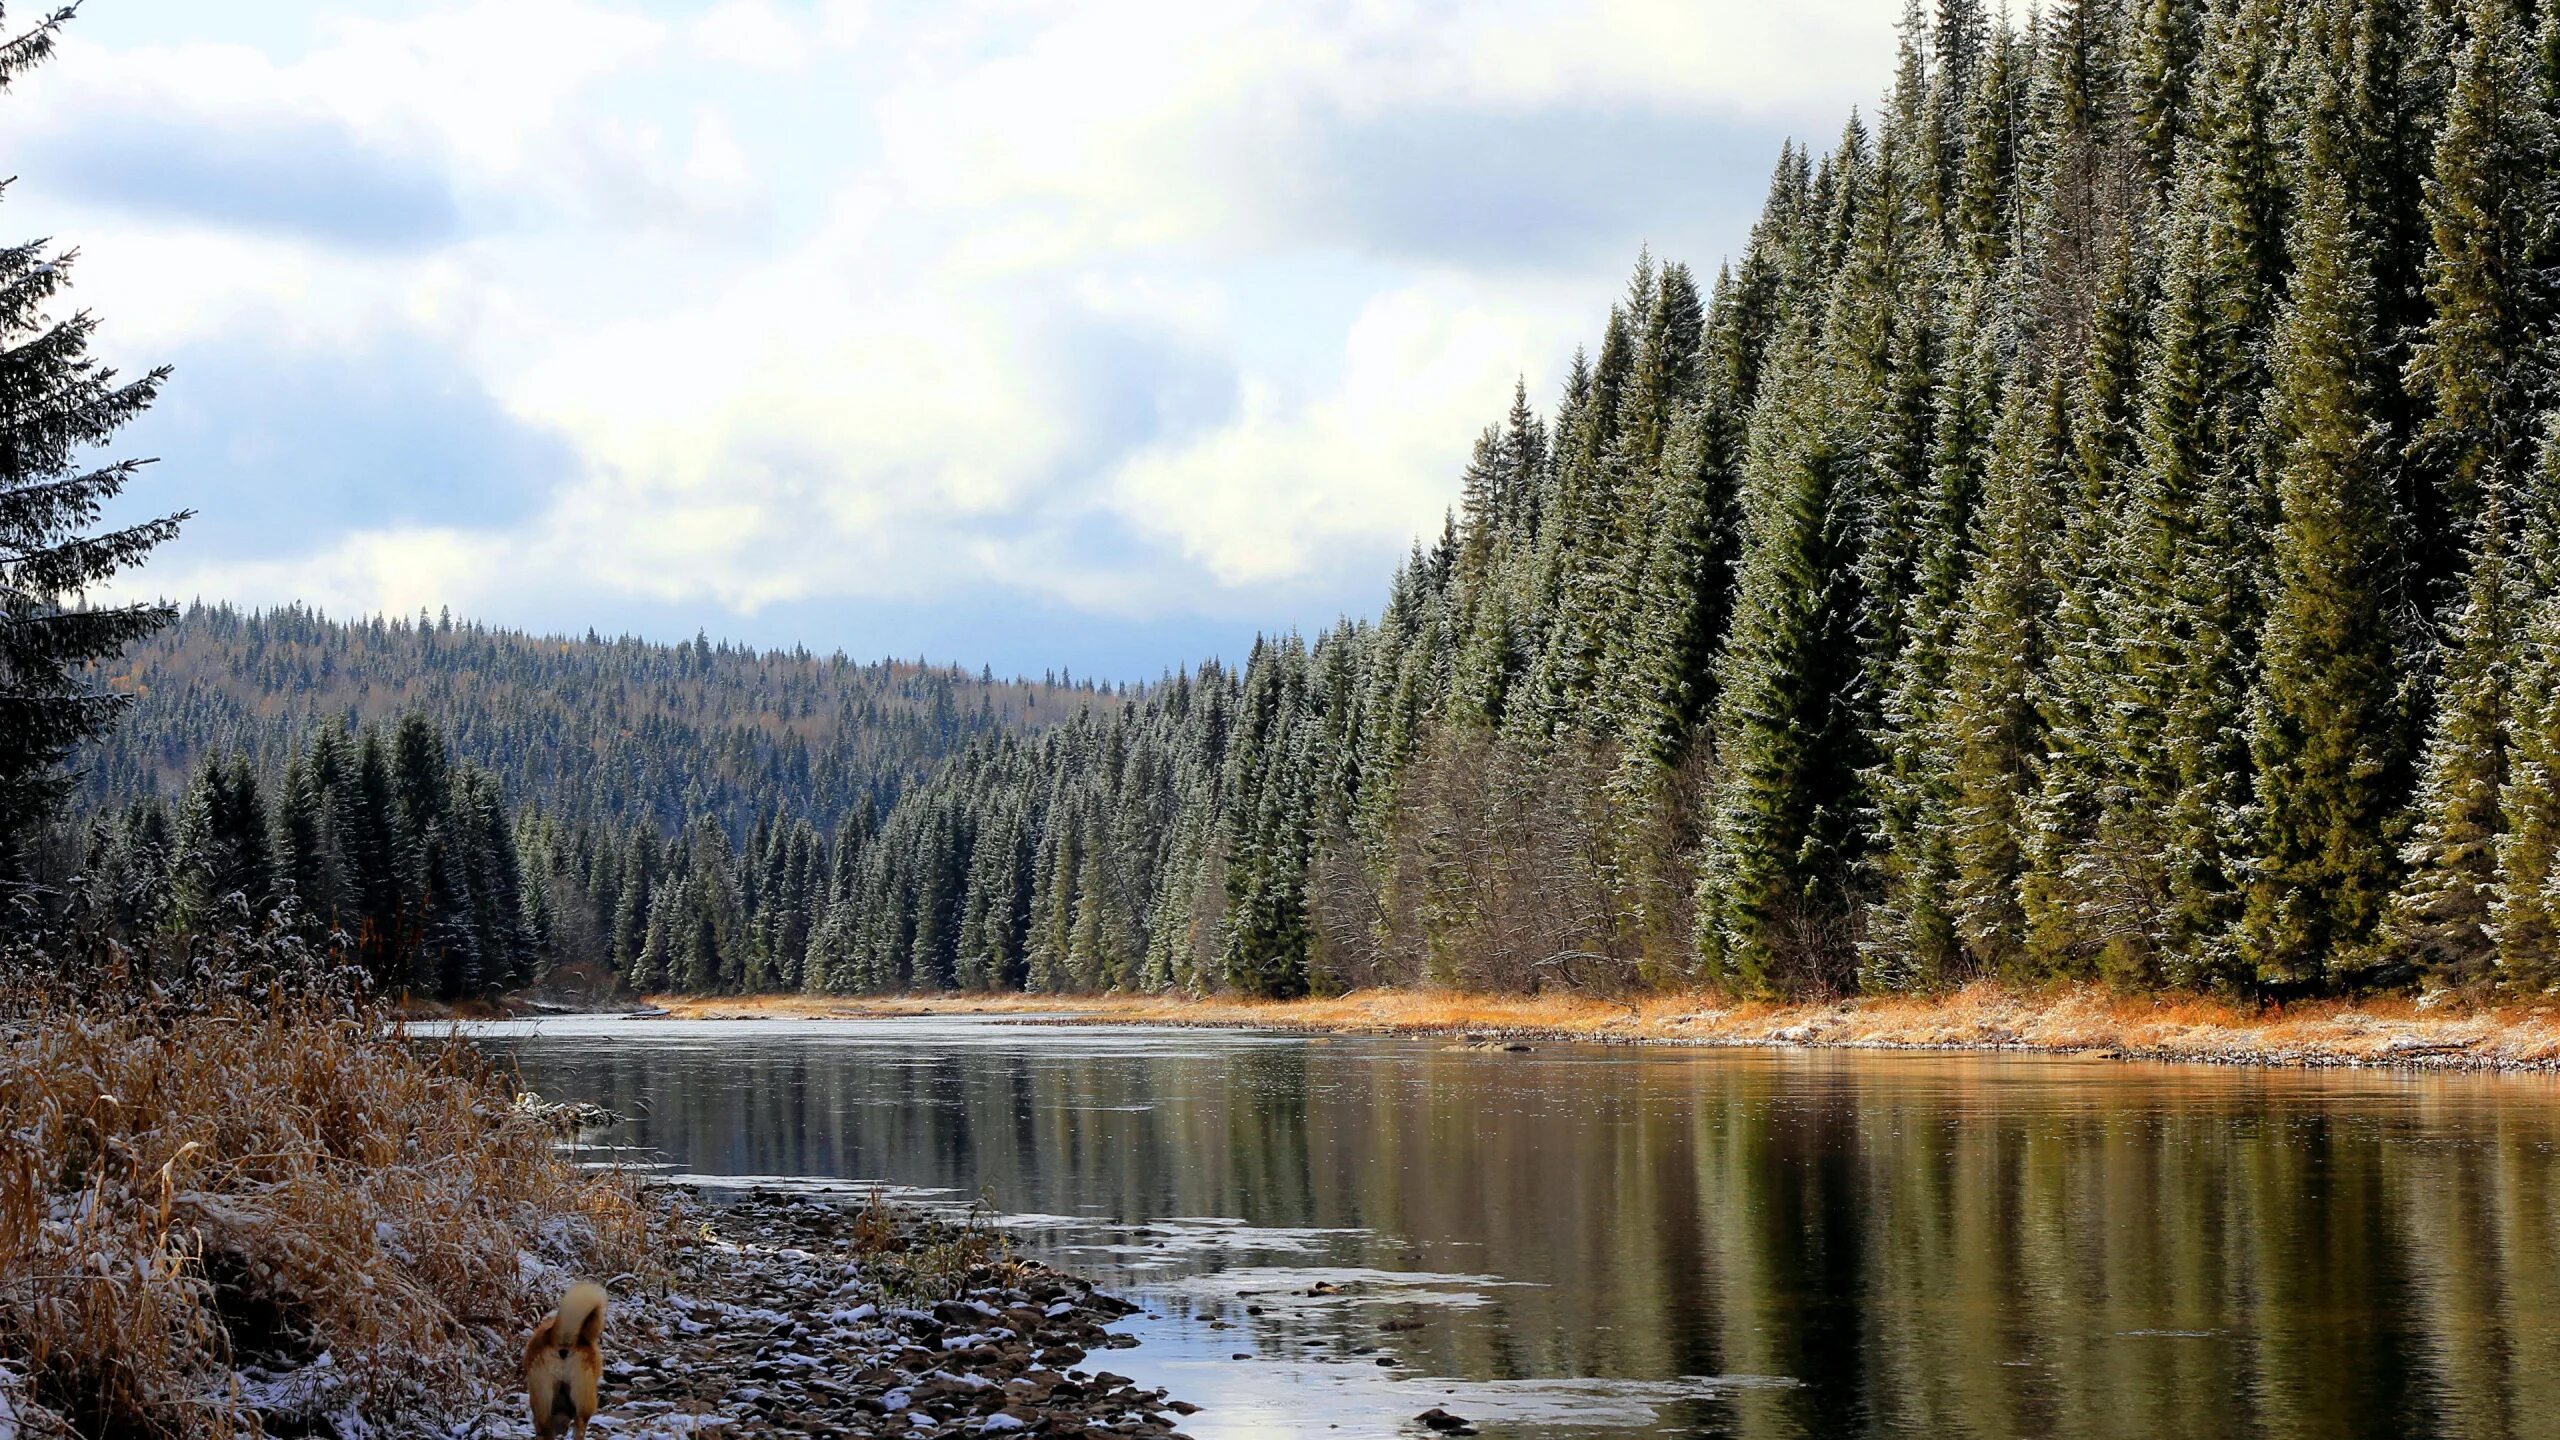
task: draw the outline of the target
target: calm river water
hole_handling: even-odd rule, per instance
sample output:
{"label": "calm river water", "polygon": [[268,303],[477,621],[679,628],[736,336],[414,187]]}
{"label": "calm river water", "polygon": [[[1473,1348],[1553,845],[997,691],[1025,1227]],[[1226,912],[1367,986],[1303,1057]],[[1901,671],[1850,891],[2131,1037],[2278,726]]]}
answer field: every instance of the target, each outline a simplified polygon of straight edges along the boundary
{"label": "calm river water", "polygon": [[581,1019],[475,1027],[542,1093],[641,1115],[603,1138],[679,1174],[858,1192],[877,1184],[1001,1211],[1025,1243],[1144,1302],[1140,1347],[1094,1360],[1209,1407],[1186,1425],[1200,1439],[1420,1433],[1409,1417],[1439,1405],[1499,1436],[2510,1437],[2560,1437],[2560,1088],[2549,1079],[2248,1071],[2060,1059],[1539,1046],[1529,1054],[1451,1050],[1445,1043],[936,1019],[830,1022]]}

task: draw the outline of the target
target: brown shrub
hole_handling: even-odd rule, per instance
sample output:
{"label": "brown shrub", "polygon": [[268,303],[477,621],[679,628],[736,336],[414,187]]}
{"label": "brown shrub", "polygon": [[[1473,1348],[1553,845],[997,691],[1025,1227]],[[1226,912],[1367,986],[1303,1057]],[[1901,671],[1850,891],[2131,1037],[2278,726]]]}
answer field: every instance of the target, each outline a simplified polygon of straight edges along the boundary
{"label": "brown shrub", "polygon": [[23,991],[0,1011],[0,1408],[14,1406],[26,1431],[214,1437],[327,1417],[433,1413],[503,1375],[514,1338],[553,1299],[568,1269],[604,1274],[638,1267],[649,1221],[626,1180],[579,1170],[554,1154],[546,1126],[510,1103],[510,1088],[479,1053],[458,1040],[419,1041],[366,1008],[211,997],[198,1009],[74,1000]]}
{"label": "brown shrub", "polygon": [[[1404,773],[1384,837],[1367,844],[1345,833],[1326,836],[1310,869],[1310,912],[1317,934],[1317,989],[1336,992],[1386,985],[1426,984],[1495,992],[1620,991],[1638,974],[1636,930],[1621,893],[1623,837],[1613,833],[1608,797],[1612,758],[1597,748],[1565,745],[1538,754],[1484,735],[1446,732]],[[1685,910],[1668,923],[1685,930]]]}

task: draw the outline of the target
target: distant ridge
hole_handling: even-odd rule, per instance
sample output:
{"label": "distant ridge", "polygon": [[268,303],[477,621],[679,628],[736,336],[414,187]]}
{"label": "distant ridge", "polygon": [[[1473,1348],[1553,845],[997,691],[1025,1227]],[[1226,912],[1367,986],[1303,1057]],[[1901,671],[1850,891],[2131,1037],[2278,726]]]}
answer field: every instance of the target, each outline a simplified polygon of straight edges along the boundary
{"label": "distant ridge", "polygon": [[278,772],[316,718],[375,721],[423,710],[450,731],[458,755],[498,773],[515,799],[572,820],[654,823],[667,831],[709,814],[741,834],[763,815],[804,818],[825,829],[857,809],[883,810],[974,736],[1034,731],[1122,690],[1070,679],[1006,680],[913,659],[871,660],[737,646],[704,638],[671,644],[624,638],[545,636],[440,617],[335,619],[300,605],[258,611],[198,602],[167,630],[135,646],[105,677],[109,687],[141,697],[125,723],[80,758],[82,798],[93,803],[181,793],[200,754],[245,751],[264,772]]}

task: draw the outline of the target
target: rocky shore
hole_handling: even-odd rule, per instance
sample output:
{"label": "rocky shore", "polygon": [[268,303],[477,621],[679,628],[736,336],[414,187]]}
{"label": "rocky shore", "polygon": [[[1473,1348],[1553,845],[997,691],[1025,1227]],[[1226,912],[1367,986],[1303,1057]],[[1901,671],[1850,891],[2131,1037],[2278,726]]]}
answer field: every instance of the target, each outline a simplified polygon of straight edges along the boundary
{"label": "rocky shore", "polygon": [[[1049,1437],[1176,1437],[1192,1405],[1108,1371],[1098,1357],[1137,1342],[1105,1328],[1138,1308],[1080,1279],[1015,1254],[999,1232],[882,1205],[757,1191],[703,1198],[665,1189],[653,1197],[672,1211],[670,1230],[687,1236],[655,1278],[623,1277],[616,1283],[598,1430],[608,1436],[897,1436],[906,1440],[998,1434]],[[527,1433],[520,1408],[486,1415],[460,1433],[490,1439]]]}

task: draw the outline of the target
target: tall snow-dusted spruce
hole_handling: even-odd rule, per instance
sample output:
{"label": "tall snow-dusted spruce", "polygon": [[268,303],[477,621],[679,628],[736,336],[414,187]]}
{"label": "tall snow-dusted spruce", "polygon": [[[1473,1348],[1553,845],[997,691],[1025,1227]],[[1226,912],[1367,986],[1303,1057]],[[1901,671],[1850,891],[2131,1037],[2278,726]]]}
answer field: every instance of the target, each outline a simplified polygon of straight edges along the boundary
{"label": "tall snow-dusted spruce", "polygon": [[[96,685],[90,670],[169,620],[169,608],[150,603],[91,604],[90,593],[175,534],[183,514],[106,529],[97,528],[104,506],[135,477],[140,461],[97,461],[92,453],[150,405],[166,375],[162,369],[123,379],[88,353],[98,321],[86,311],[55,314],[75,255],[40,239],[0,248],[0,836],[14,849],[30,828],[53,814],[68,785],[62,766],[78,746],[103,731],[128,702]],[[49,56],[69,12],[65,9],[0,40],[0,89]]]}
{"label": "tall snow-dusted spruce", "polygon": [[2560,176],[2548,40],[2553,18],[2537,33],[2529,9],[2510,0],[2476,0],[2462,9],[2467,35],[2457,61],[2427,200],[2433,243],[2426,270],[2427,315],[2409,369],[2410,389],[2425,403],[2410,456],[2431,481],[2468,565],[2444,645],[2407,856],[2409,874],[2393,908],[2392,931],[2401,955],[2435,972],[2466,979],[2486,973],[2497,957],[2492,921],[2516,716],[2519,646],[2537,593],[2548,588],[2537,564],[2554,542],[2554,513],[2528,462],[2551,397],[2555,202]]}
{"label": "tall snow-dusted spruce", "polygon": [[2272,580],[2249,742],[2257,779],[2253,850],[2242,930],[2242,955],[2259,983],[2297,987],[2355,973],[2372,964],[2371,944],[2395,875],[2393,835],[2403,779],[2400,664],[2390,607],[2395,592],[2391,434],[2382,406],[2393,379],[2379,331],[2370,229],[2356,208],[2344,100],[2347,35],[2321,35],[2305,63],[2313,75],[2304,163],[2293,222],[2291,304],[2278,329],[2271,421],[2277,458]]}

